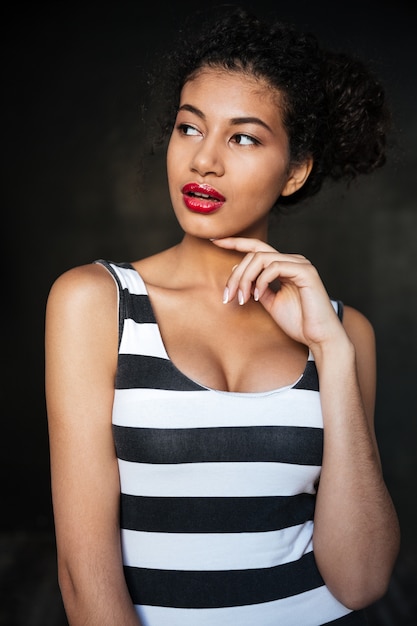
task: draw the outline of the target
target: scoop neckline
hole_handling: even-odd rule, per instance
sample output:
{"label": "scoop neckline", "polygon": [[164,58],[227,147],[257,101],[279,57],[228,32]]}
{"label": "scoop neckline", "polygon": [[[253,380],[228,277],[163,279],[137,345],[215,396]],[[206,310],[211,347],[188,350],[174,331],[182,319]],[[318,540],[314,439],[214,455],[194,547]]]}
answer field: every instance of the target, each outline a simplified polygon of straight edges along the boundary
{"label": "scoop neckline", "polygon": [[294,382],[287,385],[269,390],[261,391],[233,391],[217,389],[203,384],[186,374],[175,364],[170,355],[165,344],[146,282],[142,276],[132,263],[127,264],[135,273],[141,282],[144,288],[146,297],[148,298],[149,305],[153,320],[158,332],[158,336],[166,356],[171,365],[184,379],[206,391],[222,395],[240,397],[259,397],[273,395],[294,389],[305,377],[309,362],[315,362],[309,348],[307,358],[303,371],[298,378]]}

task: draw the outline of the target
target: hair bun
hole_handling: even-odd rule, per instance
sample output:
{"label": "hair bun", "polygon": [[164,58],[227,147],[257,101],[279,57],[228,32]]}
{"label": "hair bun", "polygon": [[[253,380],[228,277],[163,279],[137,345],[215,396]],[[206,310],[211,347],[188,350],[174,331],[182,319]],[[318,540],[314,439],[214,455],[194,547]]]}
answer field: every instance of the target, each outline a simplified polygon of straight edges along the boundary
{"label": "hair bun", "polygon": [[386,106],[384,89],[362,62],[358,60],[341,53],[326,52],[323,58],[324,76],[327,110],[327,122],[331,139],[325,147],[322,156],[323,168],[335,180],[343,178],[354,178],[356,175],[370,173],[385,163],[386,135],[390,118],[389,112]]}

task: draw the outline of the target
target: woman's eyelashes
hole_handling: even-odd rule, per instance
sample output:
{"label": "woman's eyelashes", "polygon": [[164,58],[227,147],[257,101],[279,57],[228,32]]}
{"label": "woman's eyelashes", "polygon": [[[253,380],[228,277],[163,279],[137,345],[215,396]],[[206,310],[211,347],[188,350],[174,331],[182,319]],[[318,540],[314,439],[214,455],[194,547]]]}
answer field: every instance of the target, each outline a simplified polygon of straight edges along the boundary
{"label": "woman's eyelashes", "polygon": [[199,130],[193,126],[189,125],[190,124],[180,123],[182,124],[178,124],[177,128],[181,134],[189,136],[189,135],[194,136],[200,134],[201,134]]}
{"label": "woman's eyelashes", "polygon": [[242,133],[237,133],[231,138],[235,141],[234,142],[240,145],[246,146],[247,145],[259,145],[261,142],[257,139],[250,135]]}
{"label": "woman's eyelashes", "polygon": [[[262,143],[260,141],[251,135],[244,133],[235,133],[230,139],[230,141],[239,145],[244,146],[260,145]],[[196,127],[189,124],[183,123],[179,123],[177,128],[182,135],[189,136],[197,136],[203,134]]]}

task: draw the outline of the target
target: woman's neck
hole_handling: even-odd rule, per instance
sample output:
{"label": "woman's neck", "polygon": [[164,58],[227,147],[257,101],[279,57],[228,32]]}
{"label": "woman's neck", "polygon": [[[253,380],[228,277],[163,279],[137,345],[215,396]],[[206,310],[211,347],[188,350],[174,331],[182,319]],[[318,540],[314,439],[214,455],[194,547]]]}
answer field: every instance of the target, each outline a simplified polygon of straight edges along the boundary
{"label": "woman's neck", "polygon": [[185,277],[194,282],[202,282],[208,287],[211,285],[216,287],[220,284],[224,284],[225,281],[230,274],[234,265],[238,264],[244,256],[244,253],[219,248],[209,240],[197,238],[186,234],[180,243],[175,247],[176,265],[176,273]]}

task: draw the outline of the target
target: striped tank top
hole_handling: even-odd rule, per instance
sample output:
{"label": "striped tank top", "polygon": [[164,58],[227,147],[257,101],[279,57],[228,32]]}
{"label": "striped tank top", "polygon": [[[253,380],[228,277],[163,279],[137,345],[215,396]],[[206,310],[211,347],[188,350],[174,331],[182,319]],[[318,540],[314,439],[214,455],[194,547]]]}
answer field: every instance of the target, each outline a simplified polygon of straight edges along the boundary
{"label": "striped tank top", "polygon": [[[363,612],[353,612],[337,601],[324,584],[315,562],[312,543],[316,486],[322,463],[323,427],[316,367],[310,354],[303,374],[295,384],[268,392],[240,393],[219,391],[202,386],[182,373],[167,354],[145,285],[137,271],[129,263],[114,263],[98,260],[113,276],[119,290],[119,350],[112,423],[121,484],[120,521],[124,571],[129,592],[143,626],[316,626],[333,623],[342,626],[366,624]],[[335,309],[341,309],[341,303],[333,302]]]}

